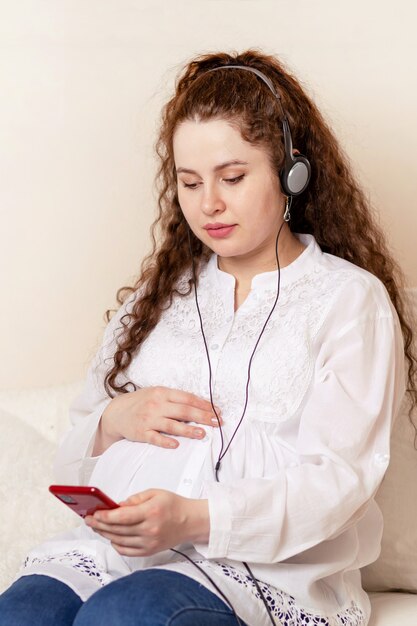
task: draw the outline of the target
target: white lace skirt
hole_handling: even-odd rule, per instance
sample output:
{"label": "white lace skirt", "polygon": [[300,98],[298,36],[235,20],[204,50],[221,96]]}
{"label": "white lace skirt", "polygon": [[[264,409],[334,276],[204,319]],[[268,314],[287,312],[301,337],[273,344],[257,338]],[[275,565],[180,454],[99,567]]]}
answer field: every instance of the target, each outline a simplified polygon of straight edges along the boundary
{"label": "white lace skirt", "polygon": [[[111,570],[111,563],[100,562],[98,558],[79,549],[75,548],[64,553],[45,556],[32,554],[27,557],[19,575],[44,574],[57,579],[71,587],[84,601],[100,588],[125,575],[130,574],[132,569],[123,568],[124,558],[120,557],[119,566]],[[368,621],[364,612],[352,598],[343,609],[332,615],[320,614],[298,605],[294,597],[265,583],[258,581],[277,626],[366,626]],[[193,559],[214,581],[218,585],[230,602],[241,619],[250,626],[270,626],[270,619],[254,582],[251,577],[231,566],[217,561],[202,559]],[[157,565],[151,567],[174,571],[184,574],[197,581],[223,600],[221,596],[202,572],[186,559]]]}
{"label": "white lace skirt", "polygon": [[[294,597],[285,592],[265,583],[257,581],[277,626],[365,626],[368,621],[364,612],[353,599],[349,600],[348,605],[335,614],[330,615],[322,614],[318,615],[317,611],[312,612],[298,605]],[[250,626],[270,626],[271,622],[259,593],[252,578],[233,567],[217,561],[195,560],[194,562],[204,569],[219,586],[229,600],[239,616]],[[210,582],[197,568],[187,561],[159,567],[165,569],[170,569],[187,575],[196,580],[223,599]]]}

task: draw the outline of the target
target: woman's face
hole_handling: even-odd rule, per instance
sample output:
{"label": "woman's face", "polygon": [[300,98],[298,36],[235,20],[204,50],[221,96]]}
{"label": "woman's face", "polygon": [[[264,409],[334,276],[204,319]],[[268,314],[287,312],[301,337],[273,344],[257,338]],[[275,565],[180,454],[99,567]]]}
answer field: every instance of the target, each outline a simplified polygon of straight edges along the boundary
{"label": "woman's face", "polygon": [[201,122],[187,120],[179,124],[173,137],[173,146],[180,206],[191,229],[199,239],[221,257],[234,258],[265,262],[269,257],[275,259],[275,242],[279,227],[282,222],[285,197],[282,193],[277,175],[273,173],[267,154],[264,149],[254,146],[242,139],[239,131],[224,120],[213,120]]}

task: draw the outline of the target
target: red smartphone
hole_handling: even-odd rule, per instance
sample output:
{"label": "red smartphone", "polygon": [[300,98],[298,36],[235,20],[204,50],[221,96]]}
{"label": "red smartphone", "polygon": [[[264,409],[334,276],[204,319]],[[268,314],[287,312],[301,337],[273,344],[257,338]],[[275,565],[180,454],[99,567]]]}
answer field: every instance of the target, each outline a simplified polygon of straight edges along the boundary
{"label": "red smartphone", "polygon": [[93,515],[96,511],[110,509],[118,508],[119,505],[112,500],[98,488],[89,486],[51,485],[48,490],[62,502],[71,508],[75,512],[83,518],[87,515]]}

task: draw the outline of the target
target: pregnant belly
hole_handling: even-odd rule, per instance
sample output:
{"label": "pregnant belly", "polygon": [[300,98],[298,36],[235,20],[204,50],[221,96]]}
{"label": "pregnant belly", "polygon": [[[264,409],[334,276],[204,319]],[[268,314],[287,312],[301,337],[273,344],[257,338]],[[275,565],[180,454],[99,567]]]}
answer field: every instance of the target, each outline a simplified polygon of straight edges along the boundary
{"label": "pregnant belly", "polygon": [[195,445],[200,442],[194,440],[179,438],[180,444],[176,449],[167,449],[145,443],[122,440],[115,443],[106,450],[99,458],[92,473],[89,484],[99,488],[116,501],[124,500],[131,495],[151,488],[164,489],[175,492],[179,489],[185,467],[190,457],[196,450]]}

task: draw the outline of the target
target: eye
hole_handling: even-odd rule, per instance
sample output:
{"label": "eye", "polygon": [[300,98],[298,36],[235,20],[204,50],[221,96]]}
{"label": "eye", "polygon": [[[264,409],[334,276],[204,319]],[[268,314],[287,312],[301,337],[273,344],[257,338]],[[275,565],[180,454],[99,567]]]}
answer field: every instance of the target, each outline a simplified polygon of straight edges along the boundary
{"label": "eye", "polygon": [[239,182],[244,178],[245,174],[243,174],[236,177],[228,179],[223,179],[224,181],[229,183],[231,184],[235,184]]}
{"label": "eye", "polygon": [[200,183],[190,183],[188,184],[184,182],[182,183],[184,188],[188,188],[193,190],[196,189],[199,184]]}
{"label": "eye", "polygon": [[[236,177],[230,178],[226,178],[222,179],[223,181],[232,185],[234,185],[238,183],[244,178],[245,174],[243,174]],[[191,190],[195,190],[201,184],[200,182],[192,183],[186,183],[182,180],[182,184],[184,188],[187,188]]]}

